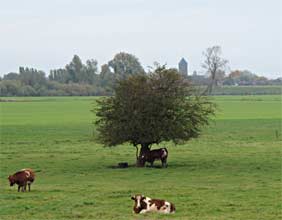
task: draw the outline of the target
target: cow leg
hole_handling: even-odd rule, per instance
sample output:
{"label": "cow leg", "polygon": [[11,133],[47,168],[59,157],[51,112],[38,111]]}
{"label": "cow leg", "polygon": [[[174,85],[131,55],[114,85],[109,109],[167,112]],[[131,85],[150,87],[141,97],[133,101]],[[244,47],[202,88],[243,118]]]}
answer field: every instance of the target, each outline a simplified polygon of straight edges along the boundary
{"label": "cow leg", "polygon": [[150,162],[151,166],[152,168],[153,166],[154,161],[152,161]]}
{"label": "cow leg", "polygon": [[23,188],[23,192],[27,191],[26,190],[27,183],[25,183],[22,188]]}
{"label": "cow leg", "polygon": [[28,190],[30,193],[30,189],[31,183],[28,183]]}
{"label": "cow leg", "polygon": [[20,192],[20,185],[18,185],[18,192]]}
{"label": "cow leg", "polygon": [[162,159],[162,167],[164,167],[162,168],[167,167],[166,159]]}
{"label": "cow leg", "polygon": [[145,209],[143,209],[138,213],[143,214],[149,212]]}

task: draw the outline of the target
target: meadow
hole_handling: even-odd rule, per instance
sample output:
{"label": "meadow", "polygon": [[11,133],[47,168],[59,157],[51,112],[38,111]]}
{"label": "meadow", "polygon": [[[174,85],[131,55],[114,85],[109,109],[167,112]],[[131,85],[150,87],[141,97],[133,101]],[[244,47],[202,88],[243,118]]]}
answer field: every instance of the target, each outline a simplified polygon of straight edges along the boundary
{"label": "meadow", "polygon": [[281,95],[282,91],[282,86],[280,85],[262,85],[258,86],[219,86],[215,87],[213,91],[213,95],[268,95],[272,94],[271,95],[277,94],[275,95]]}
{"label": "meadow", "polygon": [[[92,123],[96,118],[90,111],[95,105],[95,97],[71,97],[3,98],[0,104],[1,141],[0,156],[0,220],[19,219],[118,219],[124,220],[133,219],[157,219],[224,220],[228,219],[267,220],[282,219],[281,164],[281,153],[282,134],[281,130],[282,108],[280,95],[268,96],[223,96],[211,97],[217,104],[217,113],[209,126],[204,128],[201,136],[182,145],[175,145],[171,142],[160,145],[169,148],[168,169],[130,167],[126,169],[112,169],[119,162],[135,163],[135,148],[127,144],[111,148],[102,146],[95,141],[95,128]],[[133,202],[129,197],[137,192],[153,198],[163,198],[176,204],[176,213],[172,215],[162,215],[156,214],[136,215],[132,213]],[[7,178],[9,174],[26,167],[34,168],[37,176],[30,192],[18,193],[16,187],[10,187]]]}

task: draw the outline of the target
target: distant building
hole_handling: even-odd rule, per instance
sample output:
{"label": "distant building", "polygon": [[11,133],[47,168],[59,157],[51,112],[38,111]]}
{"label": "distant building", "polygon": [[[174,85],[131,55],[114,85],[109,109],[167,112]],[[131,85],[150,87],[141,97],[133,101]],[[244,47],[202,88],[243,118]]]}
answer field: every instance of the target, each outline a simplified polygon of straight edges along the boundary
{"label": "distant building", "polygon": [[188,64],[187,62],[183,57],[178,64],[178,68],[180,73],[184,76],[187,77],[188,75]]}

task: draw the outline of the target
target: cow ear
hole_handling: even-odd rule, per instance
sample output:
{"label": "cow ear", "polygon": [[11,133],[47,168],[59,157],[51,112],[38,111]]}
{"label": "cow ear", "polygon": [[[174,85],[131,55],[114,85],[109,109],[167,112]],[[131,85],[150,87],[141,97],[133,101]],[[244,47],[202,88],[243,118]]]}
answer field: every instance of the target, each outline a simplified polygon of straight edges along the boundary
{"label": "cow ear", "polygon": [[135,200],[135,197],[133,196],[130,197],[132,198],[130,199]]}

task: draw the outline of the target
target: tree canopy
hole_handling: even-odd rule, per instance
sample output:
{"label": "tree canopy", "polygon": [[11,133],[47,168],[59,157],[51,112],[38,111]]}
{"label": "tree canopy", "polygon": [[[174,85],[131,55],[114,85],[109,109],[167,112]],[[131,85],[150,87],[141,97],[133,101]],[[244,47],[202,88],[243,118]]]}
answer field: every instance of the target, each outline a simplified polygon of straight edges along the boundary
{"label": "tree canopy", "polygon": [[139,61],[134,55],[123,52],[119,52],[121,53],[116,54],[112,60],[108,62],[108,66],[113,69],[113,73],[114,73],[117,79],[124,79],[128,77],[129,76],[136,74],[140,74],[145,73],[145,72]]}

